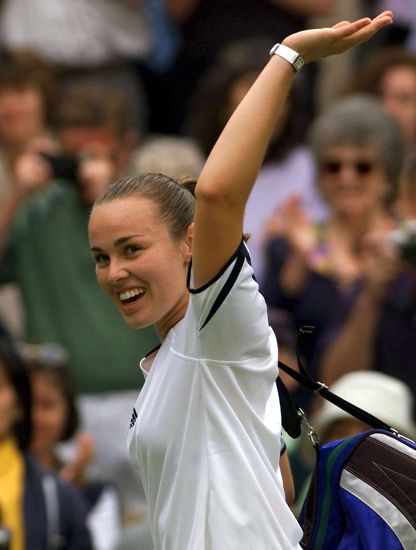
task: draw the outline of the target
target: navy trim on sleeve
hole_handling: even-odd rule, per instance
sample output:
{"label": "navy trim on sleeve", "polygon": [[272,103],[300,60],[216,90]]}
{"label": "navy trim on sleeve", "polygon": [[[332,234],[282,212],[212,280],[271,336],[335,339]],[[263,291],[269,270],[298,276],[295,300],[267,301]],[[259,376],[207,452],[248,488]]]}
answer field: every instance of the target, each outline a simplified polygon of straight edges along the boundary
{"label": "navy trim on sleeve", "polygon": [[234,253],[219,272],[212,279],[202,286],[196,289],[191,288],[190,283],[192,267],[192,258],[188,268],[187,279],[187,288],[190,293],[195,294],[202,292],[210,286],[219,279],[233,261],[241,255],[249,257],[247,249],[242,238],[242,240],[237,249]]}
{"label": "navy trim on sleeve", "polygon": [[209,321],[220,307],[229,293],[236,281],[243,265],[245,260],[244,256],[239,254],[236,259],[236,261],[229,278],[227,280],[218,295],[213,304],[205,321],[200,328],[201,331]]}
{"label": "navy trim on sleeve", "polygon": [[249,254],[244,242],[242,240],[237,250],[230,260],[228,261],[226,265],[214,279],[207,285],[205,285],[198,290],[199,293],[204,288],[206,288],[220,277],[228,266],[235,260],[235,264],[230,275],[215,300],[209,312],[207,317],[199,329],[202,330],[220,307],[234,285],[243,266],[245,260],[249,260]]}

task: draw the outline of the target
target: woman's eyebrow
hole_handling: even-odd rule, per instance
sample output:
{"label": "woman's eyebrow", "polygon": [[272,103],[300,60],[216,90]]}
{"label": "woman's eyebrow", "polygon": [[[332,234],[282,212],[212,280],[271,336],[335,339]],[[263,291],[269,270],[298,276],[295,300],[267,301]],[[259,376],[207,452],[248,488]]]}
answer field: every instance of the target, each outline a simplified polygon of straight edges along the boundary
{"label": "woman's eyebrow", "polygon": [[119,246],[123,244],[129,240],[133,238],[139,237],[141,235],[134,234],[136,235],[131,235],[123,237],[121,237],[115,241],[113,243],[115,247]]}
{"label": "woman's eyebrow", "polygon": [[[128,235],[130,236],[121,237],[115,241],[114,241],[113,245],[116,247],[117,247],[123,244],[129,240],[136,237],[139,237],[139,235]],[[93,252],[95,252],[102,251],[101,247],[93,246],[89,249]]]}

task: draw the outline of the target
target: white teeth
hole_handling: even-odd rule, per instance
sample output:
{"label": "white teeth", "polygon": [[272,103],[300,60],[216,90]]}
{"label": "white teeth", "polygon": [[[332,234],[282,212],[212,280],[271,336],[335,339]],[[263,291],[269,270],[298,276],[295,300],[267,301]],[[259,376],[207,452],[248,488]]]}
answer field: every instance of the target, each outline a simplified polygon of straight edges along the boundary
{"label": "white teeth", "polygon": [[122,300],[126,300],[144,293],[144,289],[141,289],[138,288],[134,289],[128,290],[119,294],[119,298]]}

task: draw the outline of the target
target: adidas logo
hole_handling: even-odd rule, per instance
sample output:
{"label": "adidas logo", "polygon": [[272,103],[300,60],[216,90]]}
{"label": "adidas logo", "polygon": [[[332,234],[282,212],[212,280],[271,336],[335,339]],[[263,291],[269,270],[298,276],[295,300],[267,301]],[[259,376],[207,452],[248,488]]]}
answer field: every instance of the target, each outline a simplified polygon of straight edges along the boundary
{"label": "adidas logo", "polygon": [[130,421],[129,428],[130,429],[134,426],[138,416],[136,411],[134,407],[133,410]]}

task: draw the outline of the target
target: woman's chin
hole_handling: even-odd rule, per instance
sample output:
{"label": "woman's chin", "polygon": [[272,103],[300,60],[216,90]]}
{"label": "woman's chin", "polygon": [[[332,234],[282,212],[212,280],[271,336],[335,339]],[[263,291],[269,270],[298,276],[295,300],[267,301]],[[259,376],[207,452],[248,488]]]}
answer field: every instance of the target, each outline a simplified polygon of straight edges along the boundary
{"label": "woman's chin", "polygon": [[135,318],[134,316],[128,316],[124,314],[123,317],[124,321],[129,328],[136,330],[146,328],[152,325],[151,321],[147,321],[142,319]]}

